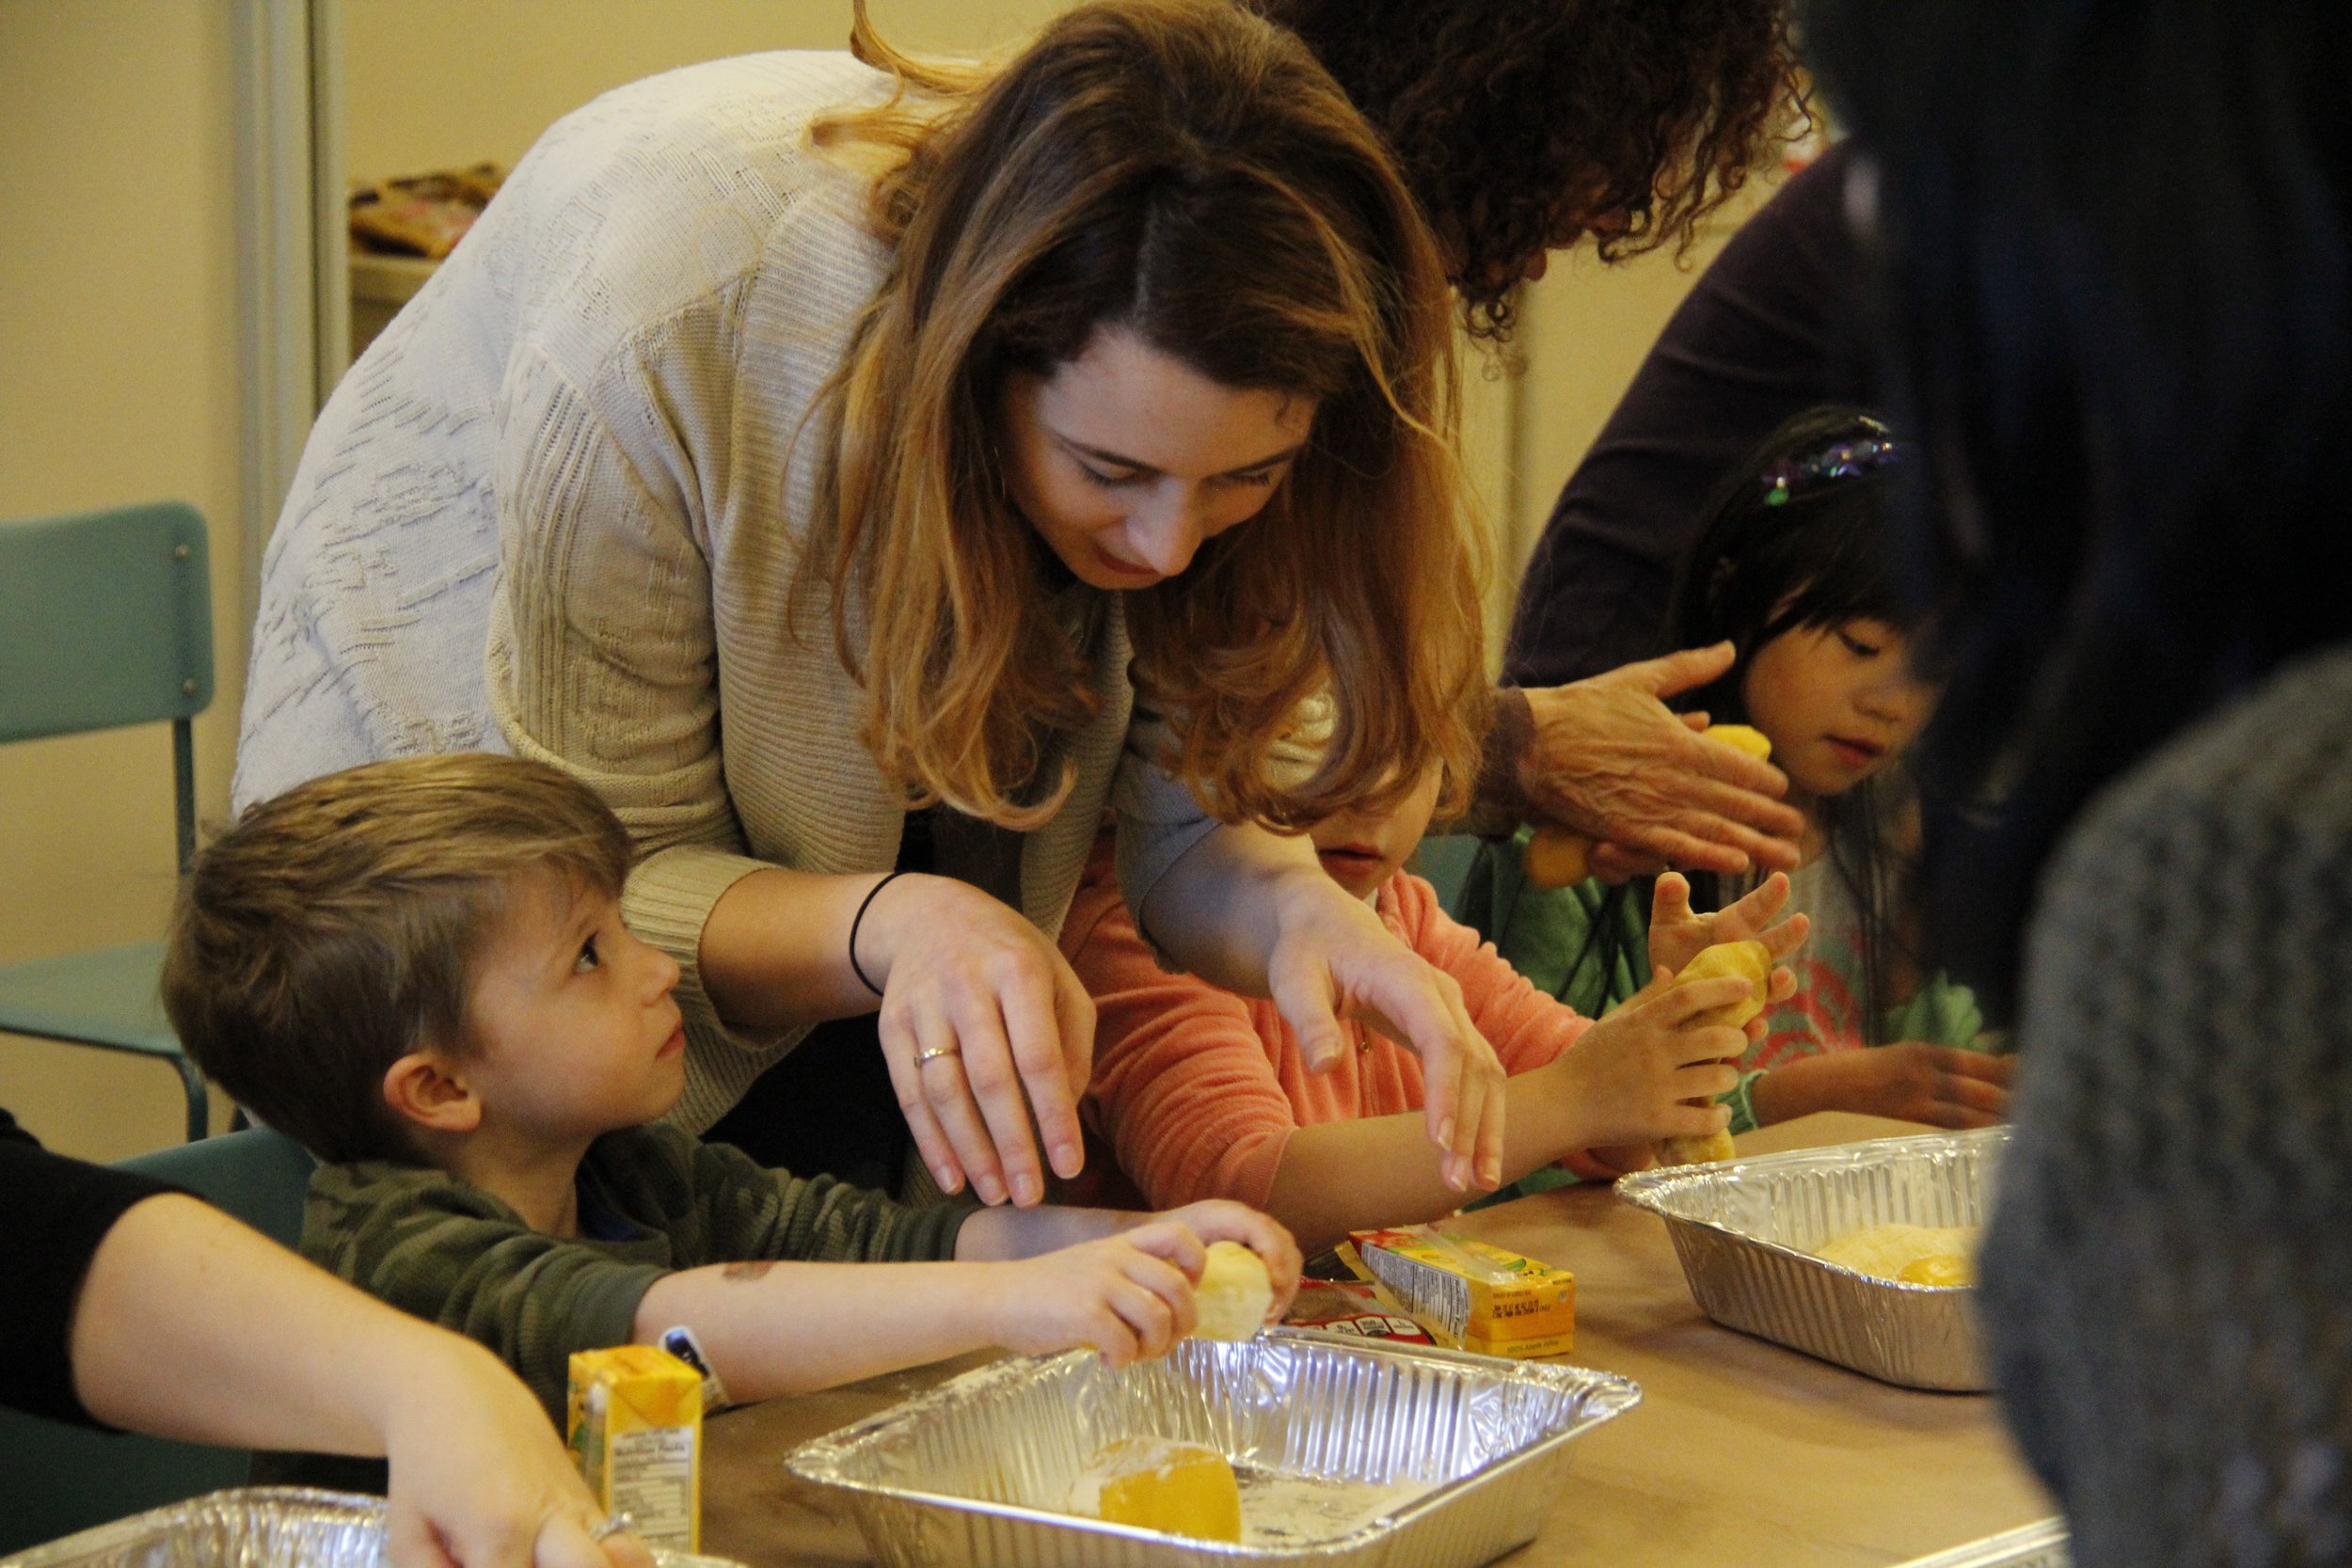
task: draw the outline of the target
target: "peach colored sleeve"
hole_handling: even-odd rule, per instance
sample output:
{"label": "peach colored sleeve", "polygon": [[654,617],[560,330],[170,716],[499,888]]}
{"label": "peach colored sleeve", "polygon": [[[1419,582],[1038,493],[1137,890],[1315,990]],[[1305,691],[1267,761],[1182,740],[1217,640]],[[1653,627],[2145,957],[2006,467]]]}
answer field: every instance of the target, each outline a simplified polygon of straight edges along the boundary
{"label": "peach colored sleeve", "polygon": [[1418,877],[1400,873],[1393,880],[1395,916],[1406,941],[1427,961],[1454,977],[1461,987],[1470,1018],[1493,1047],[1507,1074],[1515,1075],[1549,1064],[1589,1026],[1592,1022],[1534,986],[1473,931],[1446,915],[1431,884]]}
{"label": "peach colored sleeve", "polygon": [[1089,1127],[1110,1146],[1121,1169],[1157,1210],[1216,1196],[1263,1206],[1296,1120],[1246,1002],[1188,974],[1163,972],[1138,934],[1106,863],[1099,855],[1083,882],[1063,930],[1062,947],[1097,1007],[1094,1068],[1080,1109]]}

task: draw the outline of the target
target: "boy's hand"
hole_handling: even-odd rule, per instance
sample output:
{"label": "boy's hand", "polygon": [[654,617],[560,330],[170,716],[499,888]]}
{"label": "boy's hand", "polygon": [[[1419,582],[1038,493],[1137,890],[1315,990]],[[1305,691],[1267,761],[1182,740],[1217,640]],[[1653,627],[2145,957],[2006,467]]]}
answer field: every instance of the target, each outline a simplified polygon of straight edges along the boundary
{"label": "boy's hand", "polygon": [[1086,1345],[1096,1349],[1106,1365],[1114,1368],[1163,1354],[1192,1330],[1196,1321],[1194,1284],[1206,1262],[1202,1242],[1180,1220],[1155,1219],[1132,1229],[1009,1264],[993,1265],[1003,1287],[991,1308],[997,1342],[1019,1353],[1043,1354]]}
{"label": "boy's hand", "polygon": [[[1691,909],[1689,882],[1680,874],[1669,872],[1657,879],[1648,938],[1653,972],[1678,972],[1708,947],[1725,942],[1756,939],[1768,948],[1775,963],[1767,992],[1772,1003],[1785,1001],[1795,992],[1795,976],[1782,962],[1801,946],[1809,929],[1809,919],[1801,913],[1774,922],[1788,898],[1789,885],[1786,874],[1776,872],[1753,891],[1717,913],[1698,914]],[[1761,1017],[1749,1023],[1748,1038],[1761,1039],[1765,1026]]]}
{"label": "boy's hand", "polygon": [[[1296,1293],[1303,1267],[1303,1258],[1290,1231],[1272,1217],[1243,1204],[1223,1200],[1205,1200],[1159,1213],[1154,1220],[1181,1224],[1204,1245],[1218,1241],[1232,1241],[1248,1248],[1266,1265],[1275,1298],[1267,1322],[1279,1322]],[[1196,1262],[1185,1271],[1197,1283],[1200,1265]]]}
{"label": "boy's hand", "polygon": [[1958,1130],[1988,1127],[2006,1120],[2015,1057],[1909,1041],[1870,1049],[1835,1052],[1804,1058],[1772,1069],[1757,1080],[1750,1092],[1759,1123],[1770,1124],[1817,1111],[1843,1109]]}
{"label": "boy's hand", "polygon": [[1647,987],[1586,1030],[1551,1068],[1566,1103],[1579,1109],[1583,1146],[1607,1146],[1645,1142],[1667,1136],[1704,1136],[1728,1125],[1729,1109],[1710,1102],[1739,1082],[1735,1060],[1747,1043],[1740,1030],[1693,1022],[1712,1008],[1732,1005],[1750,993],[1747,981],[1733,975],[1674,986],[1670,971],[1661,971]]}

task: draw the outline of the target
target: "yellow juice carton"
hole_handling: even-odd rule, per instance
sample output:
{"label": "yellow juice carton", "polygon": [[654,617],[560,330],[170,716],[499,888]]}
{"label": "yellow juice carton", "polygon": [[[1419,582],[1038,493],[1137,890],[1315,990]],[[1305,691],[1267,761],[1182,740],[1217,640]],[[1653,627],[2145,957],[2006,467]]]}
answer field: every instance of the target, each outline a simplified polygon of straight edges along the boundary
{"label": "yellow juice carton", "polygon": [[1421,1323],[1441,1345],[1497,1356],[1534,1357],[1563,1354],[1572,1349],[1575,1285],[1572,1273],[1474,1240],[1419,1226],[1352,1232],[1342,1257],[1373,1286],[1383,1303]]}
{"label": "yellow juice carton", "polygon": [[704,1400],[703,1378],[691,1366],[666,1352],[650,1346],[628,1345],[570,1355],[566,1437],[592,1489],[608,1513],[627,1512],[648,1544],[691,1554],[699,1550],[700,1443]]}

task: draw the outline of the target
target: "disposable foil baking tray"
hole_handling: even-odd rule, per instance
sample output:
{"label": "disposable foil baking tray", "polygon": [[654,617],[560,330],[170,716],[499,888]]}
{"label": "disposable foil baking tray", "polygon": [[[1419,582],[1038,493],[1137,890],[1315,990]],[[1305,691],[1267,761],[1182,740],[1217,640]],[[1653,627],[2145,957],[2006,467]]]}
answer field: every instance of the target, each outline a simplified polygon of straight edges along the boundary
{"label": "disposable foil baking tray", "polygon": [[1980,1225],[1991,1212],[1994,1174],[2009,1135],[2005,1127],[1969,1132],[1890,1138],[1699,1166],[1679,1166],[1626,1177],[1616,1184],[1620,1196],[1664,1218],[1693,1296],[1713,1320],[1894,1384],[1928,1389],[1979,1391],[1991,1388],[1975,1320],[1974,1291],[1893,1283],[1812,1257],[1812,1249],[1855,1228],[1889,1223],[1944,1226]]}
{"label": "disposable foil baking tray", "polygon": [[2071,1568],[2068,1537],[2062,1519],[2051,1518],[1941,1553],[1909,1561],[1900,1568]]}
{"label": "disposable foil baking tray", "polygon": [[[303,1488],[245,1488],[218,1492],[99,1527],[0,1560],[0,1568],[378,1568],[383,1560],[385,1505],[382,1498]],[[660,1568],[741,1568],[727,1560],[659,1551],[652,1553]]]}
{"label": "disposable foil baking tray", "polygon": [[[1624,1378],[1573,1367],[1394,1347],[1311,1330],[1270,1329],[1247,1343],[1184,1342],[1167,1357],[1111,1371],[1090,1352],[996,1362],[793,1451],[787,1463],[803,1479],[844,1489],[878,1562],[896,1568],[1155,1568],[1269,1561],[1370,1568],[1471,1568],[1531,1540],[1559,1496],[1572,1438],[1639,1402],[1639,1387]],[[1245,1540],[1238,1544],[1179,1538],[1060,1512],[1082,1467],[1106,1442],[1144,1434],[1204,1443],[1228,1456],[1244,1484]]]}

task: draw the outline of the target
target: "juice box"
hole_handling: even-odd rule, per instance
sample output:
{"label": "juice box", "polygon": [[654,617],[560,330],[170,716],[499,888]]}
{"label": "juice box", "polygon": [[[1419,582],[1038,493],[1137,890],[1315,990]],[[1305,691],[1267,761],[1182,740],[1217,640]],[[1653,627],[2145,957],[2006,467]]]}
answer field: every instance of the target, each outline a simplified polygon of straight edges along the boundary
{"label": "juice box", "polygon": [[1563,1354],[1573,1348],[1574,1275],[1487,1243],[1423,1226],[1354,1231],[1341,1254],[1387,1304],[1422,1324],[1441,1345],[1497,1356],[1534,1357]]}
{"label": "juice box", "polygon": [[566,1437],[593,1491],[607,1513],[628,1512],[642,1537],[651,1545],[690,1553],[698,1551],[703,1378],[691,1366],[664,1351],[651,1346],[628,1345],[570,1355]]}

